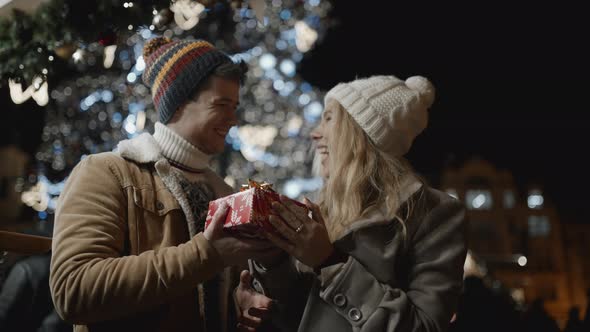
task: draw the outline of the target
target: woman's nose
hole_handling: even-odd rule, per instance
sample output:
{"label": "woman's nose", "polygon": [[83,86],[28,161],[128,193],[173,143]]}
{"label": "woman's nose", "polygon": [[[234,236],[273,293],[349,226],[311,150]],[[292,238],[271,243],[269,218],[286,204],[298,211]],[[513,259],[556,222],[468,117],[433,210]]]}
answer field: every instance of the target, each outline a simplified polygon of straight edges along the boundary
{"label": "woman's nose", "polygon": [[311,131],[310,135],[313,140],[318,140],[322,138],[322,135],[319,129],[319,127],[317,127]]}

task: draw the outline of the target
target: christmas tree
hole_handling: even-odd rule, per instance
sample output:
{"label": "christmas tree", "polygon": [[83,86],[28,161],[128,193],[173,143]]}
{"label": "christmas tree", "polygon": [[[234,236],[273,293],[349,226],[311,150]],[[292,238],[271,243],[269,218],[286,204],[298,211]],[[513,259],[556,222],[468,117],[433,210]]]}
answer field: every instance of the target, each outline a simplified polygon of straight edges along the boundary
{"label": "christmas tree", "polygon": [[[322,110],[321,93],[297,75],[297,66],[305,54],[322,38],[329,26],[328,14],[331,4],[324,0],[284,0],[239,2],[178,0],[170,3],[160,1],[142,2],[98,1],[95,9],[72,0],[53,0],[36,11],[32,18],[23,13],[15,13],[14,21],[6,20],[0,23],[0,40],[10,46],[0,57],[14,59],[17,53],[22,62],[5,63],[0,72],[3,83],[10,79],[12,99],[27,98],[24,86],[32,85],[28,92],[40,105],[46,103],[46,120],[41,145],[36,154],[38,174],[29,181],[23,200],[38,211],[42,220],[55,209],[56,200],[71,169],[88,154],[114,150],[119,141],[152,130],[157,117],[152,102],[150,92],[140,79],[144,68],[142,53],[144,43],[153,37],[164,36],[174,39],[206,39],[234,57],[248,63],[250,70],[242,88],[239,114],[240,124],[228,133],[226,152],[217,159],[214,166],[230,185],[237,187],[249,178],[273,183],[278,191],[293,197],[316,190],[322,182],[310,173],[313,156],[310,146],[309,131],[316,125]],[[22,31],[22,24],[27,24],[27,35],[14,35],[14,31]],[[76,28],[79,24],[86,27],[82,35]],[[80,17],[88,17],[92,25],[80,21]],[[43,99],[44,88],[47,92],[47,101]]]}

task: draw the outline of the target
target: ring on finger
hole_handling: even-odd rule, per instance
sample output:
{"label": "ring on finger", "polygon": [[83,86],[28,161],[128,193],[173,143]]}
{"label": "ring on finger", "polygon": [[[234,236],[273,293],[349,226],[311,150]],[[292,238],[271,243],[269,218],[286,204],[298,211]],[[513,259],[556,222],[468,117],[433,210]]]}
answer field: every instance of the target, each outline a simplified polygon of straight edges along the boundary
{"label": "ring on finger", "polygon": [[300,224],[295,230],[296,233],[300,233],[304,226],[304,224]]}

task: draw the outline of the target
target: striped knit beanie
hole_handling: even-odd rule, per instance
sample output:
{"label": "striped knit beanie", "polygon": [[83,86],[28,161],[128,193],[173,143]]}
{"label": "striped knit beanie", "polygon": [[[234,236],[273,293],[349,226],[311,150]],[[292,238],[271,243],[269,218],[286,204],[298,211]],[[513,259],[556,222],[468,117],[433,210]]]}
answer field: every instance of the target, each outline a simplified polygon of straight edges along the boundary
{"label": "striped knit beanie", "polygon": [[143,50],[144,61],[146,66],[143,75],[143,81],[151,90],[153,101],[161,123],[166,124],[172,117],[175,111],[189,100],[199,86],[215,68],[224,63],[233,62],[230,58],[207,41],[202,40],[190,41],[172,41],[167,38],[159,37],[151,40],[146,43]]}
{"label": "striped knit beanie", "polygon": [[354,119],[376,145],[380,149],[395,156],[402,156],[408,152],[415,137],[426,128],[428,121],[428,109],[434,101],[435,89],[428,79],[420,76],[413,76],[404,81],[392,76],[375,76],[367,78],[360,79],[347,83],[341,83],[330,90],[325,97],[325,105],[331,100],[338,101]]}

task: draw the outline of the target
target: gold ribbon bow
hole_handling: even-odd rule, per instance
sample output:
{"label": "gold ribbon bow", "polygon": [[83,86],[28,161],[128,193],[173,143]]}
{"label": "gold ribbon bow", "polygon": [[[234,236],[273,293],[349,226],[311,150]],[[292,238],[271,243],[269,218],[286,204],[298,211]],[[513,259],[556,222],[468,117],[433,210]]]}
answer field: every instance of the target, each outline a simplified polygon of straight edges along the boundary
{"label": "gold ribbon bow", "polygon": [[240,191],[244,191],[247,190],[254,188],[259,188],[263,190],[267,190],[274,191],[272,187],[273,186],[271,183],[263,182],[261,183],[254,180],[248,179],[248,184],[243,184]]}

